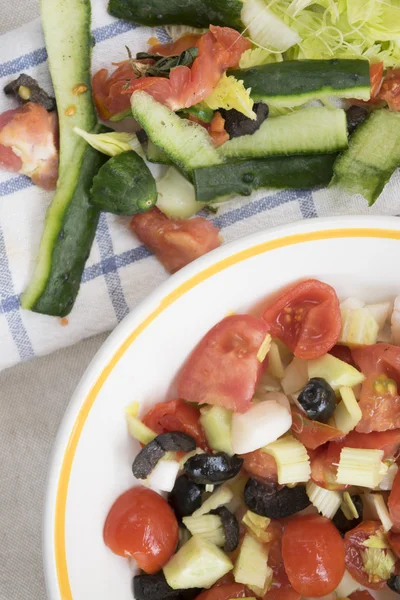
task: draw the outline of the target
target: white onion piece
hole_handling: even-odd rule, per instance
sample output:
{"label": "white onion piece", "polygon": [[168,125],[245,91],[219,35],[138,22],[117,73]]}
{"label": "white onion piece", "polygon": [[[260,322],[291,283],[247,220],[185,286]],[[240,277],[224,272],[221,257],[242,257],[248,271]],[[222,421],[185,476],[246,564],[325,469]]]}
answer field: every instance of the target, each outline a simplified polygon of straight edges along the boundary
{"label": "white onion piece", "polygon": [[353,309],[351,310],[363,308],[365,306],[365,302],[357,298],[351,297],[349,297],[340,304],[340,310]]}
{"label": "white onion piece", "polygon": [[384,303],[371,304],[366,306],[373,317],[378,324],[380,330],[383,328],[389,315],[391,307],[391,302],[382,302]]}
{"label": "white onion piece", "polygon": [[169,492],[173,489],[180,467],[179,461],[171,460],[165,460],[161,459],[157,464],[147,479],[147,482],[153,489],[161,491]]}
{"label": "white onion piece", "polygon": [[232,447],[235,454],[244,454],[259,449],[268,444],[275,441],[290,429],[292,423],[292,419],[290,411],[287,406],[280,403],[275,400],[268,400],[254,405],[245,413],[234,413],[232,420],[232,433],[231,435]]}
{"label": "white onion piece", "polygon": [[286,395],[288,396],[300,391],[308,382],[309,379],[308,374],[307,361],[295,357],[288,366],[285,370],[284,378],[281,381],[281,385]]}
{"label": "white onion piece", "polygon": [[379,489],[386,491],[392,489],[394,479],[397,473],[398,469],[397,463],[393,463],[389,468],[379,485]]}
{"label": "white onion piece", "polygon": [[391,325],[392,343],[398,345],[400,344],[400,295],[395,298],[393,310],[391,318]]}

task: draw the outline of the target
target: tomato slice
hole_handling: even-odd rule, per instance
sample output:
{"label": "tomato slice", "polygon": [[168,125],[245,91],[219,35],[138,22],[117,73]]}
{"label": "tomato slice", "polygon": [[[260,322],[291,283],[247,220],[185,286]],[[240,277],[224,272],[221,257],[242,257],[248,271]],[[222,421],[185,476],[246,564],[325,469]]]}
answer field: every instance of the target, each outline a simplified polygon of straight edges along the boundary
{"label": "tomato slice", "polygon": [[217,585],[213,586],[210,590],[206,590],[196,597],[196,600],[230,600],[236,598],[244,598],[249,597],[250,593],[247,588],[243,584],[235,583],[227,583],[229,584]]}
{"label": "tomato slice", "polygon": [[277,481],[278,474],[276,461],[273,456],[261,450],[257,450],[239,456],[244,460],[243,467],[247,472],[248,474],[264,480]]}
{"label": "tomato slice", "polygon": [[354,579],[363,586],[374,589],[380,589],[386,587],[386,581],[378,578],[371,582],[364,568],[362,554],[366,549],[364,543],[371,535],[375,535],[381,528],[381,523],[376,521],[364,521],[354,529],[346,533],[344,538],[346,558],[346,567]]}
{"label": "tomato slice", "polygon": [[284,585],[277,585],[273,583],[269,591],[263,596],[263,600],[300,600],[301,596],[299,593],[294,590],[290,584]]}
{"label": "tomato slice", "polygon": [[350,600],[372,600],[375,598],[366,590],[358,590],[349,595]]}
{"label": "tomato slice", "polygon": [[371,99],[372,101],[379,97],[381,88],[383,80],[384,68],[384,62],[378,62],[380,63],[371,64],[370,67],[371,94]]}
{"label": "tomato slice", "polygon": [[140,241],[152,251],[168,271],[174,273],[197,258],[220,246],[219,230],[209,221],[201,217],[197,217],[185,220],[169,219],[159,209],[155,208],[147,212],[135,215],[132,219],[130,226]]}
{"label": "tomato slice", "polygon": [[388,344],[380,343],[372,345],[357,347],[352,350],[352,355],[356,364],[362,372],[367,376],[381,374],[385,374],[388,378],[393,379],[400,385],[400,347]]}
{"label": "tomato slice", "polygon": [[292,286],[281,294],[270,304],[264,310],[263,318],[268,324],[271,335],[278,338],[290,348],[298,358],[311,359],[324,355],[335,345],[339,337],[341,329],[341,319],[339,302],[335,290],[330,286],[322,282],[313,279],[309,279]]}
{"label": "tomato slice", "polygon": [[260,319],[250,315],[232,315],[222,320],[207,333],[194,350],[184,366],[178,381],[178,393],[181,398],[191,402],[204,403],[221,406],[237,412],[244,412],[249,408],[258,382],[265,366],[257,360],[257,353],[267,333],[267,325]]}
{"label": "tomato slice", "polygon": [[139,486],[125,492],[115,501],[108,514],[104,527],[103,535],[105,543],[113,553],[125,557],[133,557],[141,569],[150,574],[158,572],[166,563],[175,552],[178,541],[178,525],[175,515],[166,501],[159,495],[150,489]]}
{"label": "tomato slice", "polygon": [[169,401],[157,403],[142,419],[143,423],[158,434],[164,433],[170,431],[181,431],[191,436],[196,440],[196,444],[204,450],[208,450],[205,434],[199,421],[200,417],[200,410],[194,406],[187,403],[180,399],[174,399]]}
{"label": "tomato slice", "polygon": [[286,572],[293,589],[303,596],[310,597],[318,597],[326,595],[334,591],[339,584],[343,576],[345,568],[345,554],[343,541],[338,531],[330,520],[319,515],[296,516],[288,522],[285,527],[282,540],[282,547],[283,559]]}
{"label": "tomato slice", "polygon": [[310,456],[311,476],[312,481],[321,487],[331,490],[343,490],[347,486],[336,483],[337,469],[337,465],[339,462],[342,445],[334,442],[332,442],[313,450],[307,450]]}
{"label": "tomato slice", "polygon": [[400,469],[396,474],[393,482],[392,489],[390,493],[388,501],[388,505],[390,516],[396,528],[400,529]]}
{"label": "tomato slice", "polygon": [[326,424],[311,420],[297,407],[292,407],[292,431],[294,436],[309,449],[315,449],[331,440],[340,439],[344,437],[344,433],[337,429]]}
{"label": "tomato slice", "polygon": [[400,429],[395,429],[382,432],[372,432],[368,434],[362,433],[355,431],[350,432],[344,439],[341,445],[341,447],[372,449],[384,450],[384,458],[394,457],[396,455],[400,445]]}
{"label": "tomato slice", "polygon": [[362,418],[356,426],[356,431],[364,433],[377,432],[383,432],[388,430],[400,428],[400,397],[397,393],[397,384],[393,379],[389,379],[386,374],[381,374],[368,376],[362,384],[359,406],[362,412]]}
{"label": "tomato slice", "polygon": [[400,533],[392,532],[394,531],[389,531],[387,534],[387,538],[391,548],[398,558],[400,558]]}

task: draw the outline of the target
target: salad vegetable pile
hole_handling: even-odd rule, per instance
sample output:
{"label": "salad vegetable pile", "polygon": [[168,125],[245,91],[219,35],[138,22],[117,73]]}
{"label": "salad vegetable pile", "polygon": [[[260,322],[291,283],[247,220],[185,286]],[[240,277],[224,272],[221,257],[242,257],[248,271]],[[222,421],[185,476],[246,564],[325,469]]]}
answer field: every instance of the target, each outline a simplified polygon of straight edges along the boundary
{"label": "salad vegetable pile", "polygon": [[288,287],[271,298],[259,316],[231,313],[206,333],[186,361],[177,378],[177,397],[157,404],[139,419],[139,402],[127,406],[126,415],[129,434],[142,445],[131,466],[137,485],[123,493],[111,507],[104,526],[104,543],[117,555],[133,558],[140,571],[132,580],[135,600],[193,599],[202,600],[229,600],[237,598],[272,600],[298,600],[308,598],[366,600],[373,598],[367,590],[390,589],[400,594],[400,474],[397,463],[400,445],[400,361],[398,300],[369,305],[353,297],[340,303],[333,287],[311,278]]}
{"label": "salad vegetable pile", "polygon": [[[0,115],[0,165],[31,177],[39,186],[56,191],[46,219],[36,269],[21,302],[25,308],[52,315],[66,316],[74,304],[101,210],[131,217],[131,230],[172,272],[221,244],[217,229],[205,217],[233,195],[249,196],[253,191],[264,187],[304,189],[333,185],[363,196],[372,205],[400,163],[400,10],[398,0],[179,0],[171,3],[163,0],[109,0],[110,14],[148,26],[164,26],[172,41],[163,44],[149,32],[148,47],[133,55],[128,46],[126,60],[91,73],[90,0],[41,0],[43,26],[55,97],[48,96],[32,78],[24,74],[8,83],[4,91],[24,105]],[[163,165],[164,175],[156,180],[150,164]],[[117,121],[122,132],[112,131]]]}

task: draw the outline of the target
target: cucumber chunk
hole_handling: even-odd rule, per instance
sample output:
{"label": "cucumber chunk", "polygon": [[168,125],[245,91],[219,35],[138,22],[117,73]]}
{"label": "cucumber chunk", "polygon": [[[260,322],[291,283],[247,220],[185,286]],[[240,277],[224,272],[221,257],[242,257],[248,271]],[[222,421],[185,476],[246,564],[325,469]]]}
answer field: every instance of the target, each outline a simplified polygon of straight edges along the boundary
{"label": "cucumber chunk", "polygon": [[225,452],[231,456],[234,455],[231,438],[232,416],[232,411],[218,406],[214,406],[201,409],[201,413],[200,422],[205,432],[208,444],[212,450],[217,451]]}
{"label": "cucumber chunk", "polygon": [[340,360],[332,355],[326,354],[327,355],[311,360],[307,361],[308,375],[309,379],[317,377],[320,377],[326,380],[334,390],[338,390],[341,387],[346,386],[351,388],[363,382],[366,376],[350,365],[345,362]]}

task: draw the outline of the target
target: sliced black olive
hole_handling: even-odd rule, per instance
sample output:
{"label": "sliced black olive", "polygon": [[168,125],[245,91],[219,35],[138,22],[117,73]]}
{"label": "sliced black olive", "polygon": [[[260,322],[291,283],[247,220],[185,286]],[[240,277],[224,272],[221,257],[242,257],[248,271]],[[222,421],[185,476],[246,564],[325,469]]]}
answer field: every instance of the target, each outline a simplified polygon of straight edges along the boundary
{"label": "sliced black olive", "polygon": [[243,460],[235,456],[230,456],[223,452],[213,454],[209,453],[198,454],[189,458],[184,464],[183,468],[189,477],[197,483],[204,484],[217,484],[232,478],[238,474],[243,464]]}
{"label": "sliced black olive", "polygon": [[211,514],[216,514],[220,516],[224,531],[225,537],[224,552],[230,552],[234,551],[237,547],[239,543],[239,525],[235,515],[230,512],[225,506],[221,506],[211,512]]}
{"label": "sliced black olive", "polygon": [[132,472],[137,479],[144,479],[148,477],[161,458],[169,451],[178,451],[189,452],[195,450],[196,446],[196,441],[190,436],[181,432],[168,432],[159,435],[142,449],[136,457],[132,466]]}
{"label": "sliced black olive", "polygon": [[400,594],[400,575],[394,575],[388,579],[387,582],[387,586],[393,591],[398,594]]}
{"label": "sliced black olive", "polygon": [[202,494],[204,487],[190,480],[187,475],[183,474],[177,478],[173,489],[168,496],[168,500],[176,515],[179,520],[186,516],[190,516],[196,510],[201,507],[202,499]]}
{"label": "sliced black olive", "polygon": [[246,135],[250,135],[254,133],[259,129],[261,125],[268,117],[269,109],[267,105],[261,102],[253,105],[253,109],[257,118],[253,120],[247,117],[242,113],[234,109],[227,110],[225,109],[219,109],[219,111],[225,120],[225,129],[231,138]]}
{"label": "sliced black olive", "polygon": [[133,577],[133,593],[135,600],[157,600],[178,599],[181,590],[174,590],[168,584],[162,571],[158,573],[151,575],[143,573]]}
{"label": "sliced black olive", "polygon": [[304,509],[310,505],[310,501],[303,486],[298,486],[291,488],[285,486],[279,490],[275,485],[262,483],[255,479],[250,478],[246,484],[244,491],[244,501],[250,510],[261,516],[276,519],[287,517],[296,513]]}
{"label": "sliced black olive", "polygon": [[17,79],[10,82],[4,88],[5,95],[12,95],[19,101],[24,103],[29,102],[40,104],[48,111],[54,111],[56,108],[56,103],[55,99],[47,94],[39,85],[37,81],[28,75],[22,73]]}
{"label": "sliced black olive", "polygon": [[355,495],[351,497],[354,504],[357,510],[359,516],[357,519],[353,519],[349,520],[344,514],[342,510],[339,508],[332,520],[333,523],[342,535],[353,529],[361,523],[363,519],[363,504],[360,495]]}
{"label": "sliced black olive", "polygon": [[346,111],[347,127],[349,134],[353,133],[356,128],[368,117],[369,113],[367,109],[363,107],[359,106],[353,105]]}
{"label": "sliced black olive", "polygon": [[200,594],[203,590],[204,589],[198,588],[190,588],[192,589],[181,590],[180,592],[177,600],[195,600]]}
{"label": "sliced black olive", "polygon": [[310,419],[325,423],[330,419],[336,407],[336,396],[334,391],[330,385],[325,379],[318,377],[314,378],[311,378],[307,384],[300,393],[297,400],[302,407],[306,414]]}

